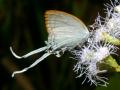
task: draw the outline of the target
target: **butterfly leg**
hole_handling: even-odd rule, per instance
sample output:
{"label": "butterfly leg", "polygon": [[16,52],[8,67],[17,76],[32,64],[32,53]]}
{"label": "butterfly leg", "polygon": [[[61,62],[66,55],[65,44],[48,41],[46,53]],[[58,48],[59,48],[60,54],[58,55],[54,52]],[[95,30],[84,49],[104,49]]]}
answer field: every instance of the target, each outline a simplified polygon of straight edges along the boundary
{"label": "butterfly leg", "polygon": [[46,53],[41,57],[28,67],[25,68],[19,71],[17,71],[13,72],[12,76],[13,78],[15,74],[17,74],[22,73],[35,66],[40,62],[50,55],[52,54],[50,53]]}

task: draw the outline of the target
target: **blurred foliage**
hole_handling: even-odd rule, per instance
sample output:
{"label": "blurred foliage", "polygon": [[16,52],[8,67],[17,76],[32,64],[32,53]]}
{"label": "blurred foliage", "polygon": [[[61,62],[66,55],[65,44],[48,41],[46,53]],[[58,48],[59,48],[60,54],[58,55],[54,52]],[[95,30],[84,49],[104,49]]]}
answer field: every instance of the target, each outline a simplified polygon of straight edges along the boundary
{"label": "blurred foliage", "polygon": [[109,83],[108,87],[97,87],[96,90],[120,90],[120,84],[119,86],[120,80],[119,81],[120,77],[120,73],[117,73],[111,76],[113,77],[110,77],[109,82]]}
{"label": "blurred foliage", "polygon": [[18,55],[22,55],[28,52],[41,47],[45,45],[44,41],[47,40],[47,33],[44,21],[44,11],[52,9],[57,10],[61,10],[72,14],[78,17],[79,18],[88,26],[93,23],[98,14],[98,12],[103,16],[105,15],[103,9],[105,8],[104,5],[106,3],[110,3],[109,0],[56,0],[0,0],[0,52],[0,90],[90,90],[109,90],[107,89],[112,90],[115,88],[117,89],[115,90],[119,90],[120,77],[119,73],[114,75],[110,75],[111,79],[109,80],[110,84],[108,87],[109,88],[91,86],[90,87],[88,83],[81,85],[83,78],[75,78],[75,74],[73,70],[72,71],[75,61],[67,57],[71,56],[70,55],[67,51],[62,57],[58,58],[57,58],[53,55],[49,57],[35,67],[22,74],[18,74],[15,78],[11,78],[11,75],[14,70],[18,70],[28,66],[29,65],[42,55],[43,54],[40,54],[34,55],[29,58],[20,60],[18,60],[14,58],[9,50],[9,46],[12,46],[14,50]]}

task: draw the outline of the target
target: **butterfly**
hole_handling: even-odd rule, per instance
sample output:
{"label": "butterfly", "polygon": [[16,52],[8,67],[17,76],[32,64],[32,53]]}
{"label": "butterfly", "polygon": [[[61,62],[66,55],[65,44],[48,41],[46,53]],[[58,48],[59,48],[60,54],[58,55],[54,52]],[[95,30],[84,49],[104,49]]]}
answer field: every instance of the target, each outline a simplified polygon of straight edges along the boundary
{"label": "butterfly", "polygon": [[19,59],[24,58],[26,58],[34,54],[45,51],[45,54],[38,59],[32,64],[30,66],[23,69],[22,70],[13,72],[12,76],[13,78],[15,74],[22,73],[33,67],[46,58],[50,55],[53,54],[57,56],[55,57],[61,57],[60,52],[64,53],[66,50],[70,50],[77,46],[78,45],[86,41],[89,36],[89,32],[87,28],[83,22],[81,20],[74,16],[65,12],[56,10],[49,10],[45,12],[45,21],[46,27],[48,34],[48,39],[46,42],[45,40],[46,46],[40,48],[36,50],[34,50],[22,56],[18,56],[13,50],[11,46],[10,49],[11,53],[12,51],[13,56],[14,56]]}

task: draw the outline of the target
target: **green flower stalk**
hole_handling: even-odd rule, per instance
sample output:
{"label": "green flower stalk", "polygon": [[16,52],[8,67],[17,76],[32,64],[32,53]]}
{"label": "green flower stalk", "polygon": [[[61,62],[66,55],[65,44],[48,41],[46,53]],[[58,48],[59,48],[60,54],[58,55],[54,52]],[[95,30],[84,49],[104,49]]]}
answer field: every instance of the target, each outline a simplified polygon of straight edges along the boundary
{"label": "green flower stalk", "polygon": [[120,72],[120,64],[119,66],[115,59],[111,56],[108,56],[105,60],[104,58],[104,63],[114,69],[115,72]]}
{"label": "green flower stalk", "polygon": [[116,38],[105,32],[103,32],[101,37],[102,37],[104,41],[110,43],[114,45],[120,45],[120,40]]}

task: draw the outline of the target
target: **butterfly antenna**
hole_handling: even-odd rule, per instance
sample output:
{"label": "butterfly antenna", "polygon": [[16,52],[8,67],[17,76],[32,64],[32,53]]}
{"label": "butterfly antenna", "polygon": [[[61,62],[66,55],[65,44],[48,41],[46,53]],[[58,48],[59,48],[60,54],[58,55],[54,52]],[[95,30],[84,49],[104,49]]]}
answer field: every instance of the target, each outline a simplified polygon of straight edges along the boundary
{"label": "butterfly antenna", "polygon": [[18,56],[13,50],[11,46],[10,49],[10,50],[14,57],[18,59],[25,58],[26,58],[34,54],[44,51],[49,47],[46,46],[41,48],[40,48],[30,52],[22,56]]}

